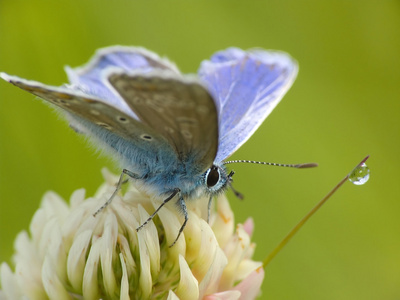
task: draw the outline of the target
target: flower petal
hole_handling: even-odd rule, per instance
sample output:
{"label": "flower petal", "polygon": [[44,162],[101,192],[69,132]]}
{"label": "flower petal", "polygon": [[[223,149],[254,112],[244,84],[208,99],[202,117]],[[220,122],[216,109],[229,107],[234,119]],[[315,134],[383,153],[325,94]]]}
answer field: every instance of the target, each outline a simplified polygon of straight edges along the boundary
{"label": "flower petal", "polygon": [[74,290],[78,293],[82,293],[82,283],[86,261],[86,257],[92,235],[92,230],[87,230],[77,235],[72,245],[68,254],[67,263],[67,273],[68,279],[70,283]]}
{"label": "flower petal", "polygon": [[101,238],[101,242],[103,245],[102,250],[100,256],[101,268],[105,293],[111,297],[115,296],[115,292],[117,291],[117,282],[115,277],[115,273],[113,268],[114,262],[113,260],[118,258],[117,257],[113,257],[116,246],[117,239],[118,233],[118,223],[114,214],[108,213],[105,220],[103,234]]}
{"label": "flower petal", "polygon": [[84,201],[86,193],[86,190],[82,188],[73,192],[70,198],[70,202],[69,200],[70,205],[70,209],[72,210],[79,206]]}
{"label": "flower petal", "polygon": [[122,270],[121,286],[120,291],[120,300],[130,300],[129,293],[129,276],[127,271],[127,267],[122,253],[120,253],[119,257],[120,259]]}
{"label": "flower petal", "polygon": [[121,234],[119,234],[118,240],[121,253],[120,254],[124,260],[125,267],[127,274],[128,277],[134,279],[137,275],[136,276],[137,268],[136,263],[133,256],[132,255],[131,249],[133,250],[134,248],[130,248],[129,243],[125,236]]}
{"label": "flower petal", "polygon": [[219,248],[217,248],[214,254],[212,263],[209,267],[208,271],[205,275],[200,283],[199,287],[200,293],[200,299],[205,295],[207,295],[219,290],[218,287],[220,283],[220,279],[222,275],[224,269],[227,264],[227,259],[223,251]]}
{"label": "flower petal", "polygon": [[211,228],[204,220],[200,219],[195,215],[193,214],[192,219],[200,224],[201,234],[201,243],[199,249],[198,255],[195,261],[191,265],[192,272],[199,281],[202,281],[210,269],[213,264],[220,264],[225,267],[225,262],[223,258],[221,260],[219,251],[221,250]]}
{"label": "flower petal", "polygon": [[[203,230],[204,224],[200,221],[204,221],[196,214],[189,210],[188,212],[190,221],[188,221],[184,231],[186,244],[186,254],[185,256],[186,260],[190,265],[194,262],[199,258],[199,253],[201,249],[202,241],[199,237],[203,235]],[[201,201],[201,199],[195,201]]]}
{"label": "flower petal", "polygon": [[44,260],[43,264],[42,273],[42,280],[46,293],[48,298],[53,299],[68,300],[72,299],[65,287],[67,286],[61,281],[56,272],[57,268],[54,266],[54,262],[49,257]]}
{"label": "flower petal", "polygon": [[[151,274],[151,260],[152,258],[148,250],[148,246],[146,242],[146,238],[154,233],[155,227],[152,221],[140,230],[138,232],[139,253],[140,257],[140,275],[139,279],[140,291],[140,296],[142,299],[146,299],[150,297],[152,289],[152,283],[153,285]],[[147,212],[139,205],[140,223],[144,222],[149,216]],[[154,259],[158,259],[155,256]]]}
{"label": "flower petal", "polygon": [[[166,242],[168,246],[172,244],[175,240],[180,229],[182,225],[180,218],[178,216],[181,214],[177,214],[176,207],[171,208],[166,205],[158,212],[158,216],[160,219],[164,229],[165,237]],[[179,265],[179,255],[185,255],[186,250],[185,231],[180,235],[181,236],[176,242],[173,247],[168,247],[168,255],[170,259],[167,263],[172,265],[168,265],[168,267],[174,267],[177,269]],[[152,199],[153,208],[158,208],[159,204]]]}
{"label": "flower petal", "polygon": [[243,225],[243,227],[246,232],[249,236],[252,236],[252,234],[254,230],[254,221],[251,217],[247,219]]}
{"label": "flower petal", "polygon": [[232,289],[241,291],[241,295],[240,299],[243,300],[249,300],[254,299],[258,296],[260,292],[260,288],[265,275],[264,271],[262,267],[260,267],[254,271],[245,279]]}
{"label": "flower petal", "polygon": [[[220,282],[220,290],[227,290],[234,285],[235,282],[242,279],[255,269],[240,269],[240,265],[247,253],[248,248],[251,247],[250,238],[244,230],[242,225],[238,225],[235,235],[231,239],[229,243],[225,246],[224,250],[226,255],[228,259],[228,263],[226,267],[223,272],[223,275]],[[241,273],[238,273],[238,270],[241,270]],[[255,266],[258,267],[261,263]]]}
{"label": "flower petal", "polygon": [[82,294],[84,299],[99,299],[100,295],[98,277],[99,262],[100,256],[102,249],[102,243],[98,240],[93,242],[88,255],[84,272],[82,286]]}
{"label": "flower petal", "polygon": [[56,275],[63,284],[67,282],[67,250],[64,246],[61,231],[59,225],[55,222],[48,221],[50,222],[48,223],[53,225],[52,229],[50,233],[50,237],[48,245],[48,251],[46,257],[47,259],[51,259],[51,263],[53,268]]}
{"label": "flower petal", "polygon": [[169,290],[168,296],[167,300],[180,300],[176,294],[171,290]]}
{"label": "flower petal", "polygon": [[46,295],[43,286],[41,274],[42,258],[38,254],[35,243],[30,241],[26,232],[21,232],[17,237],[15,243],[16,254],[14,258],[16,262],[15,270],[15,274],[16,280],[21,291],[23,295],[28,295],[29,298],[36,299],[42,299],[46,297]]}
{"label": "flower petal", "polygon": [[233,212],[230,207],[229,203],[226,197],[223,195],[217,198],[217,214],[212,225],[212,228],[216,237],[221,248],[225,247],[232,235],[234,231],[234,216]]}
{"label": "flower petal", "polygon": [[180,277],[179,283],[177,288],[176,288],[175,292],[179,298],[179,299],[184,300],[198,299],[199,295],[199,291],[198,282],[194,276],[193,275],[187,263],[182,255],[179,255]]}
{"label": "flower petal", "polygon": [[2,289],[3,294],[0,294],[0,299],[22,299],[23,294],[17,283],[16,279],[15,281],[15,276],[12,272],[10,268],[7,263],[2,263],[0,266],[0,277],[1,281]]}
{"label": "flower petal", "polygon": [[226,291],[217,293],[204,297],[203,300],[235,300],[240,299],[241,294],[239,291],[235,291],[231,290],[230,291]]}

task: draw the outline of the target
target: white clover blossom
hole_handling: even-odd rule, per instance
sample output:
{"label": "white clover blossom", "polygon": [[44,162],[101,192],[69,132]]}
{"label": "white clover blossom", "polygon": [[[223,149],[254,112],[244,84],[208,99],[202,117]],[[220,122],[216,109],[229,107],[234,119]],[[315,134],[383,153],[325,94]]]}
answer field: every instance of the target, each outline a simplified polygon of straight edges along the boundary
{"label": "white clover blossom", "polygon": [[69,205],[54,192],[49,192],[44,195],[41,206],[34,216],[30,225],[30,233],[22,232],[16,237],[14,258],[15,267],[14,271],[5,263],[1,263],[0,274],[1,285],[0,299],[254,299],[259,293],[264,274],[261,263],[251,260],[255,246],[250,240],[253,229],[253,224],[251,218],[244,224],[234,225],[234,217],[225,196],[220,196],[216,202],[216,210],[211,212],[209,225],[205,220],[207,199],[198,199],[188,204],[190,219],[181,237],[173,247],[168,247],[174,240],[182,222],[182,216],[173,204],[166,205],[151,222],[137,232],[136,228],[143,223],[159,204],[130,186],[126,193],[117,195],[111,204],[94,218],[93,214],[101,204],[105,202],[114,190],[117,177],[104,170],[105,183],[99,189],[95,196],[85,199],[85,192],[82,188],[72,194]]}

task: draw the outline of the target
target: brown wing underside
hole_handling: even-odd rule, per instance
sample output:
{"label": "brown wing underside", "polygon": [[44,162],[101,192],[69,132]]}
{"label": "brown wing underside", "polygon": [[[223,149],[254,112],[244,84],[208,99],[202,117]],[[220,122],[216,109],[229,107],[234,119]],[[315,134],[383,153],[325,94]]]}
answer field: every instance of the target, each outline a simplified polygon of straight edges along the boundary
{"label": "brown wing underside", "polygon": [[218,125],[217,112],[214,101],[207,89],[197,81],[184,79],[174,76],[150,74],[144,75],[131,75],[123,73],[109,75],[109,80],[111,84],[140,119],[144,123],[166,138],[175,148],[179,155],[196,155],[196,163],[203,164],[202,168],[210,167],[217,153],[218,141]]}

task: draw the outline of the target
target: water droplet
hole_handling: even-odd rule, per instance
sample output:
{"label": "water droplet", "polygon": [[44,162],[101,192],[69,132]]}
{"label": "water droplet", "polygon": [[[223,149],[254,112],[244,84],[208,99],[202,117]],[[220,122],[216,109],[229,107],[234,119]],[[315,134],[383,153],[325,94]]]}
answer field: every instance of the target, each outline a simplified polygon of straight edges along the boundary
{"label": "water droplet", "polygon": [[365,163],[362,163],[362,164],[356,167],[349,175],[349,181],[356,185],[362,185],[366,183],[369,179],[370,174],[370,171],[368,167]]}

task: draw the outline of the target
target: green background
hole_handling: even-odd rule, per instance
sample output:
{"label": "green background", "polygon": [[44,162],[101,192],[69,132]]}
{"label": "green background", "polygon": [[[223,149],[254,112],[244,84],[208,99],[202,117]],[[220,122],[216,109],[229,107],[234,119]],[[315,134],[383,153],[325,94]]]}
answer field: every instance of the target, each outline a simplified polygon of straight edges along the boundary
{"label": "green background", "polygon": [[[262,299],[400,299],[400,203],[399,199],[400,59],[400,1],[299,1],[293,0],[257,1],[132,1],[125,0],[42,1],[2,0],[0,4],[0,70],[26,78],[54,85],[66,82],[63,65],[79,66],[85,63],[97,48],[115,44],[143,46],[175,61],[183,72],[195,73],[200,62],[216,51],[231,46],[245,48],[259,47],[287,51],[300,62],[299,77],[289,93],[254,135],[232,158],[289,163],[316,161],[321,165],[313,170],[299,170],[249,165],[235,165],[235,188],[246,195],[245,201],[240,201],[228,193],[237,221],[242,222],[249,216],[253,216],[256,226],[253,239],[257,244],[255,259],[263,259],[299,219],[366,155],[370,154],[371,179],[364,187],[346,183],[275,259],[267,268]],[[66,198],[77,188],[86,187],[90,196],[101,181],[100,168],[107,165],[117,172],[108,159],[101,158],[50,109],[30,95],[5,82],[0,83],[0,261],[10,261],[15,234],[27,228],[44,192],[51,189]]]}

